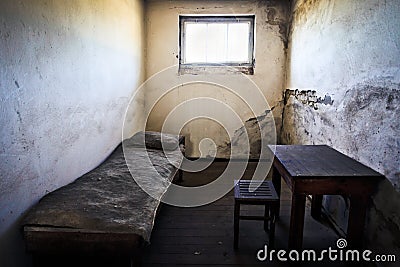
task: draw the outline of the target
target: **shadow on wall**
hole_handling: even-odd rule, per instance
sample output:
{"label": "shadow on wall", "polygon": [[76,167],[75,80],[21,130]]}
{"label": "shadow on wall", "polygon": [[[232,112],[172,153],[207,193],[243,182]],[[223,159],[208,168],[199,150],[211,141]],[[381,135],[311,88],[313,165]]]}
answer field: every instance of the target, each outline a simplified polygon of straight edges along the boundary
{"label": "shadow on wall", "polygon": [[[384,174],[388,178],[380,186],[373,200],[373,205],[370,212],[367,226],[368,232],[367,240],[370,247],[400,251],[400,219],[398,215],[400,208],[400,121],[397,116],[400,112],[400,84],[389,83],[384,81],[369,81],[347,89],[341,89],[342,94],[339,93],[332,98],[331,96],[317,97],[315,91],[286,90],[285,95],[285,104],[283,116],[283,125],[282,142],[288,144],[326,144],[331,146],[343,153]],[[325,198],[324,205],[340,228],[346,229],[346,218],[348,211],[347,200],[337,196],[330,196]]]}

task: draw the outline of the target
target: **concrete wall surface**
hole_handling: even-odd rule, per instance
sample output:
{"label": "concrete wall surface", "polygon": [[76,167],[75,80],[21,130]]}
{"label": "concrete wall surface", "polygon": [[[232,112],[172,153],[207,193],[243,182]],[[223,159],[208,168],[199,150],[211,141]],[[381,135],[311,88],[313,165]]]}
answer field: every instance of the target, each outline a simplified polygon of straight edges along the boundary
{"label": "concrete wall surface", "polygon": [[[25,0],[1,0],[0,6],[0,266],[29,266],[31,260],[25,253],[19,226],[20,217],[45,194],[69,183],[102,162],[121,140],[121,130],[128,101],[144,79],[149,79],[131,106],[125,135],[138,131],[145,122],[148,130],[177,131],[187,136],[187,155],[195,157],[213,155],[228,158],[232,142],[238,144],[238,152],[244,147],[243,135],[250,135],[250,155],[260,146],[260,127],[268,137],[276,137],[286,144],[327,144],[384,174],[388,178],[380,186],[374,197],[367,224],[367,245],[376,252],[400,254],[400,137],[400,29],[400,4],[398,0],[373,0],[357,1],[335,0],[240,0],[236,1],[214,0],[193,1],[189,0],[71,0],[67,1]],[[179,14],[256,14],[255,72],[236,83],[239,73],[208,73],[204,76],[178,73],[179,34]],[[324,205],[340,228],[345,229],[349,203],[346,198],[332,196],[324,198]],[[234,89],[204,82],[204,80],[218,82]],[[289,1],[293,4],[289,22]],[[283,95],[282,88],[289,88]],[[203,82],[192,84],[196,79]]]}
{"label": "concrete wall surface", "polygon": [[[0,266],[29,266],[29,258],[25,255],[18,223],[22,214],[45,194],[67,184],[95,167],[107,157],[121,140],[121,133],[123,118],[129,99],[144,77],[143,70],[143,49],[144,37],[143,16],[144,10],[142,0],[73,0],[69,1],[23,0],[1,0],[0,5],[0,187]],[[135,116],[142,117],[138,112]]]}
{"label": "concrete wall surface", "polygon": [[[186,135],[187,155],[194,157],[210,156],[216,153],[218,158],[229,158],[230,146],[234,136],[239,137],[243,133],[245,122],[252,118],[260,116],[273,109],[273,116],[269,116],[267,121],[274,120],[280,130],[282,108],[282,88],[284,84],[285,65],[286,61],[285,46],[287,45],[286,30],[289,5],[289,1],[265,1],[253,0],[231,1],[174,1],[150,0],[146,3],[146,31],[147,35],[146,76],[150,78],[166,68],[173,68],[169,78],[165,79],[146,88],[146,108],[150,110],[150,114],[147,120],[147,130],[161,130],[168,114],[174,113],[176,123],[172,123],[168,129],[181,129],[177,122],[182,121],[182,117],[190,113],[194,119],[184,124],[181,133]],[[256,24],[255,29],[255,63],[254,75],[246,75],[245,79],[249,79],[256,85],[252,87],[246,87],[245,82],[239,82],[248,93],[255,97],[265,98],[269,105],[253,105],[249,108],[240,96],[234,94],[226,88],[203,83],[191,84],[181,84],[159,99],[160,92],[166,87],[171,86],[168,79],[180,79],[184,80],[191,76],[201,80],[200,76],[190,74],[178,75],[179,53],[179,15],[190,15],[188,14],[235,15],[255,15]],[[228,125],[222,125],[222,121],[232,118],[231,110],[223,110],[213,118],[194,118],[205,110],[215,109],[216,101],[203,102],[199,103],[194,99],[203,97],[211,98],[220,101],[222,105],[229,106],[240,119],[236,122],[232,120]],[[211,71],[206,75],[208,80],[214,79],[224,82],[228,82],[239,74],[228,73],[216,74]],[[250,141],[255,144],[259,138],[252,134],[253,131],[249,133]],[[172,111],[181,104],[182,108],[179,113]],[[211,140],[214,142],[202,142],[202,140]],[[202,143],[204,150],[199,149]],[[192,101],[190,105],[184,104]],[[244,142],[240,139],[237,143]]]}
{"label": "concrete wall surface", "polygon": [[[400,253],[400,218],[398,214],[400,207],[400,61],[400,2],[396,0],[383,1],[373,0],[360,1],[330,0],[315,1],[307,0],[299,0],[293,2],[292,13],[292,23],[289,36],[287,88],[285,100],[282,141],[289,144],[327,144],[385,175],[388,179],[383,182],[374,198],[367,225],[368,233],[368,245],[377,250]],[[331,213],[339,227],[346,228],[346,218],[348,211],[348,200],[341,197],[326,197],[323,204]]]}

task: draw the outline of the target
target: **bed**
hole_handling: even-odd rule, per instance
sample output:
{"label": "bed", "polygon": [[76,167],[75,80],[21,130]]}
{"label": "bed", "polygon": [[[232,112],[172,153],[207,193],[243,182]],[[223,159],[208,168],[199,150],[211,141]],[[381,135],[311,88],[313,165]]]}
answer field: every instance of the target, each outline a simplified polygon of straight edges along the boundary
{"label": "bed", "polygon": [[[183,156],[182,151],[185,137],[168,135],[169,141],[160,145],[160,134],[151,132],[140,132],[118,146],[108,158],[98,167],[67,185],[43,197],[26,215],[22,224],[27,251],[33,254],[36,262],[42,262],[44,258],[59,254],[66,255],[109,255],[120,258],[127,258],[130,264],[140,265],[140,249],[144,244],[149,242],[160,200],[167,190],[177,173]],[[136,181],[136,177],[140,179],[140,183],[151,189],[152,196],[143,191]],[[161,150],[162,146],[167,149]]]}

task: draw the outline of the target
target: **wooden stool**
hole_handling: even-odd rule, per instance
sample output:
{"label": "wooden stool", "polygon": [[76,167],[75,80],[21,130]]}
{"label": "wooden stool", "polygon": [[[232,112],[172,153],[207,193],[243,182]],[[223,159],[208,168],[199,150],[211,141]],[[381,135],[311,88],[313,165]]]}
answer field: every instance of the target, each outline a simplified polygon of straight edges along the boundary
{"label": "wooden stool", "polygon": [[[275,232],[275,224],[276,214],[279,207],[279,198],[271,181],[253,181],[254,185],[260,184],[258,188],[254,191],[248,188],[252,180],[241,180],[235,181],[234,194],[235,201],[234,212],[234,248],[238,248],[239,228],[239,219],[248,220],[264,220],[264,230],[267,231],[268,229],[268,221],[270,222],[269,229],[269,245],[273,247]],[[265,209],[264,216],[246,216],[240,215],[240,204],[251,205],[265,205]]]}

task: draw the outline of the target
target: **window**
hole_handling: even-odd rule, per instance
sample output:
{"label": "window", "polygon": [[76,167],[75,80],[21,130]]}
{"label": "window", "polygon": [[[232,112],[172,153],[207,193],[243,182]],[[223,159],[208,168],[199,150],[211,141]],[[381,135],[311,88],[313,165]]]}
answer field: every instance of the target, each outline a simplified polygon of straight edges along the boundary
{"label": "window", "polygon": [[179,64],[181,73],[191,73],[194,71],[208,70],[208,68],[219,69],[229,66],[234,67],[234,70],[249,74],[253,74],[254,52],[254,16],[180,16],[180,51]]}

